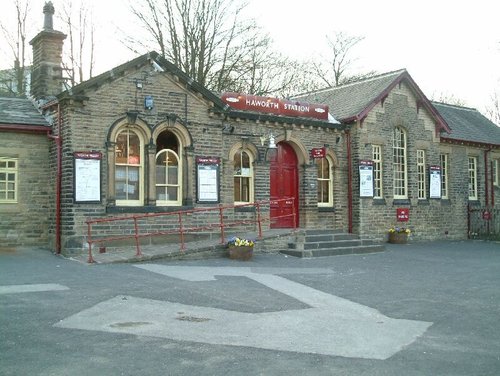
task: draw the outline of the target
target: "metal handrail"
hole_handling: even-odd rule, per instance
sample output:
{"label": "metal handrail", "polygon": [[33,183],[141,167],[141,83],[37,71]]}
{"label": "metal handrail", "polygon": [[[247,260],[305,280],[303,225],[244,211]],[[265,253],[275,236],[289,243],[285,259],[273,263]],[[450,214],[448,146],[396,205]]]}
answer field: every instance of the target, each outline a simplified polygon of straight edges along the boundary
{"label": "metal handrail", "polygon": [[[185,235],[186,233],[217,229],[220,233],[220,244],[224,244],[225,240],[225,229],[231,227],[246,224],[257,224],[258,232],[258,238],[262,240],[262,223],[272,219],[261,214],[261,206],[268,204],[270,208],[270,200],[264,200],[246,204],[219,205],[215,207],[205,208],[198,208],[171,212],[151,213],[96,219],[90,219],[86,221],[87,227],[88,259],[88,263],[93,263],[92,246],[94,244],[120,240],[135,239],[136,252],[136,256],[142,256],[140,244],[140,239],[146,237],[175,234],[179,235],[181,252],[185,251],[186,247],[185,242]],[[95,224],[110,223],[114,223],[133,220],[133,230],[131,234],[122,234],[94,239],[92,235],[92,226]],[[141,232],[138,220],[145,219],[163,217],[172,217],[177,215],[177,227],[169,230],[151,231]],[[193,226],[185,227],[182,216],[198,213],[214,212],[212,211],[218,211],[219,223],[209,223],[202,226]],[[224,218],[224,211],[242,207],[254,207],[256,212],[255,218],[235,221],[229,221]],[[292,201],[292,213],[279,216],[274,216],[272,220],[292,216],[292,221],[295,229],[295,206]],[[284,198],[271,201],[275,202],[295,200],[294,198]]]}

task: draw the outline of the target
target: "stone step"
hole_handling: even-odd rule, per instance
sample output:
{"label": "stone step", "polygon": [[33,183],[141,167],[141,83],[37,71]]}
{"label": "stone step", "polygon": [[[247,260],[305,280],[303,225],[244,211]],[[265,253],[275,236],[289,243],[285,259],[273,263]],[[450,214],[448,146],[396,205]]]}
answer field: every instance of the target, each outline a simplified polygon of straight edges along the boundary
{"label": "stone step", "polygon": [[330,248],[326,248],[309,250],[304,250],[290,249],[279,251],[283,254],[296,257],[303,258],[322,257],[342,255],[355,254],[361,254],[381,252],[385,251],[384,245],[380,244],[375,244],[371,245],[367,245],[351,246]]}

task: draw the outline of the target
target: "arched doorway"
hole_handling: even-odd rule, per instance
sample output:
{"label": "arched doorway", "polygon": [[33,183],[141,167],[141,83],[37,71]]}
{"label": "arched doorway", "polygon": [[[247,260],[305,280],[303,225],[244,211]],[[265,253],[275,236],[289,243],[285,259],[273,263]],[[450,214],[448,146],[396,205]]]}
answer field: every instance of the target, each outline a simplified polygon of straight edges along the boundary
{"label": "arched doorway", "polygon": [[271,203],[270,208],[271,228],[297,228],[299,224],[298,169],[298,161],[297,156],[293,148],[287,143],[281,142],[277,144],[277,152],[270,165],[270,197]]}

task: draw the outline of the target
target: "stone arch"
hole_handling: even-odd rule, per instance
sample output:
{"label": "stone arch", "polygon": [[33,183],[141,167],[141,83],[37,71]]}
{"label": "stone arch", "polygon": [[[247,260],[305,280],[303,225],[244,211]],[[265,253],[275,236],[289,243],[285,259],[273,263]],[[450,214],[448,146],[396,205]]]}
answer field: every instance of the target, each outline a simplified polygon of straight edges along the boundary
{"label": "stone arch", "polygon": [[111,126],[108,131],[107,141],[114,142],[118,133],[125,127],[128,127],[133,130],[138,132],[143,138],[145,143],[147,144],[151,136],[151,132],[147,123],[138,117],[134,124],[128,123],[126,116],[115,121]]}
{"label": "stone arch", "polygon": [[164,131],[169,131],[173,133],[179,140],[180,144],[184,147],[190,147],[193,143],[192,138],[189,132],[185,126],[177,122],[173,122],[169,120],[168,121],[162,122],[156,125],[153,131],[151,136],[152,140],[156,140],[159,134]]}
{"label": "stone arch", "polygon": [[258,150],[257,148],[253,143],[245,141],[240,140],[233,144],[229,151],[228,156],[228,160],[232,161],[233,160],[235,155],[239,150],[243,149],[248,151],[252,154],[253,160],[254,162],[258,160],[259,156]]}
{"label": "stone arch", "polygon": [[310,163],[310,156],[302,142],[297,138],[292,136],[288,137],[284,135],[276,137],[276,143],[283,141],[287,143],[292,147],[295,152],[297,157],[298,165],[304,165]]}

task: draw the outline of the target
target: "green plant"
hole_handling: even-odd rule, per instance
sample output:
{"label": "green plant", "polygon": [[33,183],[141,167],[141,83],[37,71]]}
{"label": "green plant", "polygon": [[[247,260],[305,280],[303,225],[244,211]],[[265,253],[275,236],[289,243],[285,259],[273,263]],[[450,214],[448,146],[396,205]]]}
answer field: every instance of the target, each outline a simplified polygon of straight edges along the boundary
{"label": "green plant", "polygon": [[237,237],[233,237],[229,239],[227,243],[228,246],[237,246],[235,247],[244,246],[248,246],[253,247],[255,243],[254,242],[253,240],[246,239]]}

